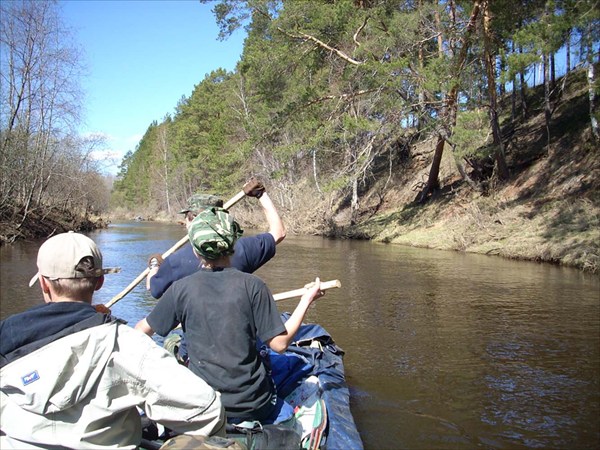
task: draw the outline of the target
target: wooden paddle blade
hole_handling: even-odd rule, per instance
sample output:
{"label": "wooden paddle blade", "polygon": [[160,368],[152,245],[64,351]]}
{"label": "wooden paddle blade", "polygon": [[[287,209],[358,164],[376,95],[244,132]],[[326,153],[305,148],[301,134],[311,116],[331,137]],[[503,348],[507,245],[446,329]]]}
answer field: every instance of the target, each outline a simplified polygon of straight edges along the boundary
{"label": "wooden paddle blade", "polygon": [[[273,295],[275,301],[278,301],[291,298],[298,297],[302,296],[314,283],[311,283],[302,288],[280,293]],[[341,287],[341,282],[337,279],[335,280],[321,282],[320,290],[324,290]]]}

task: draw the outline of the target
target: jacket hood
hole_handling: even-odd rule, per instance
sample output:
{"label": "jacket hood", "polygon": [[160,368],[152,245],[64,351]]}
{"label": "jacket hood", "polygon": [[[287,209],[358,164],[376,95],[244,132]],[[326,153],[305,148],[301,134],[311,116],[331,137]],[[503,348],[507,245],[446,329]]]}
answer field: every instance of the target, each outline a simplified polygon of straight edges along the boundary
{"label": "jacket hood", "polygon": [[57,340],[7,365],[0,370],[0,389],[13,402],[25,410],[38,414],[45,414],[63,411],[78,403],[94,389],[111,357],[112,352],[116,345],[117,323],[112,322],[81,331]]}

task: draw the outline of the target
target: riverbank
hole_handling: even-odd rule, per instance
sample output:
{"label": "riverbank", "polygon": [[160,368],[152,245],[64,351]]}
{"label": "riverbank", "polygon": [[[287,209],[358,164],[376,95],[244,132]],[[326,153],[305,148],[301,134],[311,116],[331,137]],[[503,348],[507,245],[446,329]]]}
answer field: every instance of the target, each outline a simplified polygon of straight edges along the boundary
{"label": "riverbank", "polygon": [[[463,180],[458,171],[450,149],[446,149],[440,172],[441,190],[424,205],[414,203],[415,188],[426,175],[433,151],[433,143],[422,142],[413,152],[427,157],[424,164],[413,159],[393,175],[388,183],[394,186],[382,198],[380,185],[374,185],[364,197],[361,218],[355,226],[339,226],[334,234],[350,238],[363,238],[402,245],[494,255],[510,258],[545,262],[577,268],[587,272],[598,273],[600,269],[600,152],[591,132],[584,88],[566,95],[552,117],[552,133],[549,146],[542,113],[535,115],[504,132],[509,135],[506,155],[511,175],[509,180],[478,191]],[[341,210],[337,223],[348,223],[348,211]],[[411,177],[403,174],[418,174]]]}
{"label": "riverbank", "polygon": [[[584,146],[555,146],[544,156],[539,158],[525,170],[514,174],[509,182],[492,190],[486,195],[474,191],[460,179],[451,157],[447,153],[442,164],[442,183],[445,187],[424,205],[413,203],[415,180],[405,178],[401,173],[412,173],[412,170],[401,171],[393,177],[394,186],[381,198],[376,185],[364,196],[358,223],[349,226],[349,208],[340,208],[332,215],[331,200],[305,201],[302,209],[290,210],[279,208],[289,233],[324,235],[338,238],[363,239],[408,246],[483,254],[562,265],[593,273],[600,272],[600,174],[597,151],[589,139]],[[178,220],[163,214],[151,216],[132,215],[132,211],[121,211],[104,218],[78,218],[66,213],[55,213],[41,217],[32,212],[21,228],[2,219],[0,226],[0,242],[7,243],[16,236],[20,239],[35,239],[70,230],[83,231],[106,227],[111,220],[132,220],[141,216],[144,220],[167,221]],[[260,210],[249,200],[235,207],[236,218],[248,228],[264,229],[265,224]],[[570,163],[561,162],[561,158],[573,158]]]}
{"label": "riverbank", "polygon": [[0,245],[10,244],[17,240],[28,240],[46,238],[56,234],[68,231],[73,231],[84,232],[107,227],[109,222],[107,219],[94,216],[81,216],[73,213],[67,210],[59,210],[53,209],[49,211],[40,211],[38,210],[30,211],[25,215],[21,208],[4,208],[0,213]]}
{"label": "riverbank", "polygon": [[446,202],[442,197],[423,207],[410,206],[373,217],[343,232],[345,236],[353,238],[367,238],[377,241],[426,248],[492,255],[509,258],[551,263],[580,269],[587,272],[598,273],[600,266],[600,234],[598,208],[591,199],[583,197],[572,201],[568,199],[557,199],[553,201],[522,202],[507,195],[511,189],[507,188],[492,197],[479,197],[475,194],[465,194],[463,198],[474,197],[467,201]]}

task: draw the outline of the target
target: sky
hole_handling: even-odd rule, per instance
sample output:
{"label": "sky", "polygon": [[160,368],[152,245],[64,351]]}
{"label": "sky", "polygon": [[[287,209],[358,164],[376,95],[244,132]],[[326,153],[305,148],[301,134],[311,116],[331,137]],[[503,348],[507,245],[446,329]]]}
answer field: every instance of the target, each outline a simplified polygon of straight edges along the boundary
{"label": "sky", "polygon": [[81,134],[99,134],[105,137],[105,145],[95,153],[95,157],[106,162],[105,173],[115,175],[125,152],[134,150],[152,121],[160,122],[168,114],[172,115],[182,96],[189,97],[196,86],[212,71],[219,68],[234,70],[242,52],[245,33],[239,30],[225,41],[218,41],[218,27],[211,11],[213,4],[205,5],[196,0],[61,0],[64,24],[72,29],[73,39],[83,52],[82,61],[86,68],[86,74],[80,83],[85,96],[84,122],[80,129]]}

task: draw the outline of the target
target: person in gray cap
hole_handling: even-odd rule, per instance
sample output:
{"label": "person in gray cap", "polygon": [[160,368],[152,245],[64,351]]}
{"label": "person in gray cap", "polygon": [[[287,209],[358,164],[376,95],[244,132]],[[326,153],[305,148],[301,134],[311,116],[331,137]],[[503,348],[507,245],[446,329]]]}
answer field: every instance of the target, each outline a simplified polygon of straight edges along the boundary
{"label": "person in gray cap", "polygon": [[93,293],[102,287],[105,274],[114,270],[102,268],[102,254],[92,239],[81,234],[70,232],[56,235],[44,242],[37,253],[38,272],[31,284],[39,280],[45,304],[11,316],[0,322],[0,420],[1,426],[0,449],[57,448],[65,449],[138,448],[142,439],[142,422],[138,407],[149,418],[178,433],[205,436],[225,436],[225,414],[220,395],[203,380],[178,363],[168,352],[146,336],[105,312],[99,312],[92,304]]}
{"label": "person in gray cap", "polygon": [[[263,184],[255,178],[251,178],[244,186],[243,189],[247,196],[257,198],[261,205],[269,227],[268,232],[241,238],[236,241],[234,254],[231,259],[231,265],[241,271],[247,273],[252,273],[274,257],[276,251],[276,247],[286,236],[286,230],[274,204],[267,193]],[[154,298],[160,298],[172,283],[200,270],[198,260],[194,254],[191,245],[188,244],[163,260],[157,255],[150,258],[150,270],[146,280],[146,287]],[[188,206],[179,212],[184,214],[187,228],[199,212],[210,207],[223,207],[223,201],[216,196],[208,194],[197,194],[188,199]]]}

